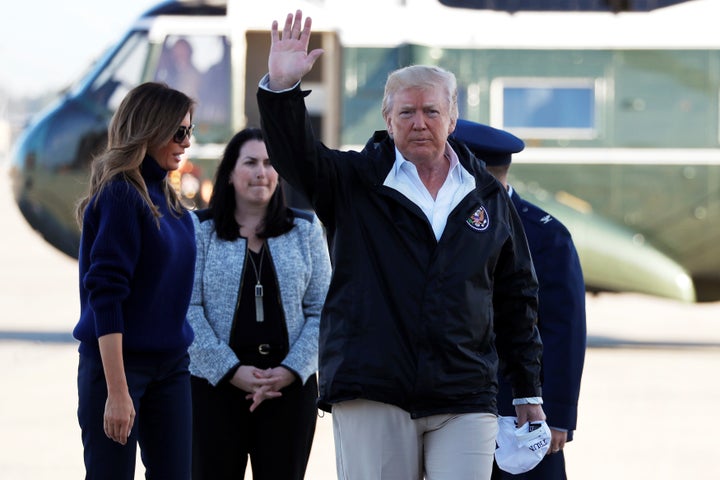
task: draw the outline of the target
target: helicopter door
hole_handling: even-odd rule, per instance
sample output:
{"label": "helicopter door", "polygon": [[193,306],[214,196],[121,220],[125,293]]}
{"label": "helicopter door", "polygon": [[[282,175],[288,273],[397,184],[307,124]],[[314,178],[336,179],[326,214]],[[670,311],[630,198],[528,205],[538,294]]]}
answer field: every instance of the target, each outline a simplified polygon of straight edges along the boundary
{"label": "helicopter door", "polygon": [[[336,34],[332,32],[314,32],[310,39],[309,49],[322,48],[326,51],[317,61],[312,70],[302,79],[302,88],[313,93],[304,99],[316,134],[325,144],[332,148],[339,148],[340,131],[341,127],[340,120],[340,49]],[[245,111],[248,125],[258,126],[260,121],[256,97],[259,80],[267,73],[267,64],[270,45],[270,31],[246,31],[245,93]]]}

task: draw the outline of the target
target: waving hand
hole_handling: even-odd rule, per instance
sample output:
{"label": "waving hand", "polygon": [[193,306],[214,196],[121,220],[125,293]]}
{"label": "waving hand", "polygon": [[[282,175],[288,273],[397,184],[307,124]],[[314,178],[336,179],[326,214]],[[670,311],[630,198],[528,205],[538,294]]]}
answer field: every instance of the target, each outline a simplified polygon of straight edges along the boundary
{"label": "waving hand", "polygon": [[315,62],[323,53],[323,49],[314,49],[308,53],[308,48],[312,21],[310,17],[306,18],[302,30],[302,10],[297,10],[293,18],[293,14],[288,14],[281,34],[280,34],[277,21],[273,21],[271,31],[271,47],[268,60],[269,76],[269,89],[276,91],[289,89],[302,79],[312,68]]}

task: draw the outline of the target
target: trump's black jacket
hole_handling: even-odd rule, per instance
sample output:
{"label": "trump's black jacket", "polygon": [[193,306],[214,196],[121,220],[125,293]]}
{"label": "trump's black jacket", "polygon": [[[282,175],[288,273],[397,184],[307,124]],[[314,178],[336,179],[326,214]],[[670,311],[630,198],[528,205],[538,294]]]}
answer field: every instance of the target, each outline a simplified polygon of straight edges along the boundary
{"label": "trump's black jacket", "polygon": [[304,103],[305,93],[297,89],[279,94],[260,89],[258,95],[263,130],[272,165],[294,187],[304,193],[328,230],[334,271],[321,318],[319,354],[319,407],[329,411],[333,403],[358,398],[393,404],[409,412],[414,418],[442,413],[496,412],[498,354],[506,361],[516,397],[540,396],[540,361],[542,346],[536,325],[537,284],[521,222],[505,190],[464,146],[449,139],[464,168],[476,178],[476,187],[451,212],[439,242],[421,209],[399,192],[382,184],[396,159],[393,141],[386,135],[377,135],[362,152],[330,150],[314,138]]}

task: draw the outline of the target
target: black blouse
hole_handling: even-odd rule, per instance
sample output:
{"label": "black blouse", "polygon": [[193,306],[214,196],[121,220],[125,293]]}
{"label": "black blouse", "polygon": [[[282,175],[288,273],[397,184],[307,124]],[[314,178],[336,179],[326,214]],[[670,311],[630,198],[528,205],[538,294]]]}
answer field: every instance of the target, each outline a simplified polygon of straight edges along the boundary
{"label": "black blouse", "polygon": [[[248,249],[244,271],[240,285],[238,306],[236,310],[229,344],[240,360],[241,364],[251,364],[260,368],[275,367],[285,356],[288,350],[287,331],[283,312],[280,301],[280,294],[272,260],[266,245],[257,253]],[[255,291],[258,281],[252,260],[258,271],[263,291],[263,298],[264,319],[261,323],[256,320]]]}

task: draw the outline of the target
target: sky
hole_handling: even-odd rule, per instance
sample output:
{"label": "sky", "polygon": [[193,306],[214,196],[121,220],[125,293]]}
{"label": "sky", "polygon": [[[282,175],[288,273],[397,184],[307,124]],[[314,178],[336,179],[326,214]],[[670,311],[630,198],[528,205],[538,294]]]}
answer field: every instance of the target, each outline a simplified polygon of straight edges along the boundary
{"label": "sky", "polygon": [[115,43],[139,16],[163,0],[8,0],[4,5],[0,14],[0,88],[11,95],[30,96],[60,90],[74,81],[109,47]]}

